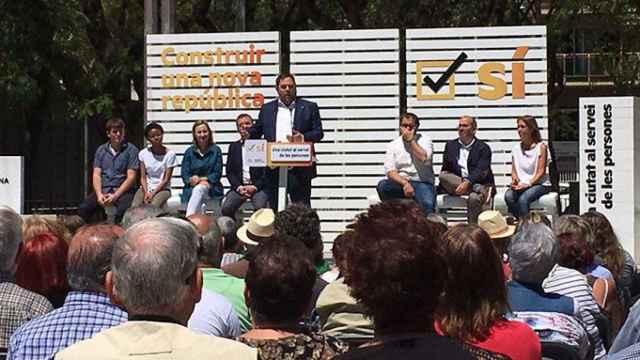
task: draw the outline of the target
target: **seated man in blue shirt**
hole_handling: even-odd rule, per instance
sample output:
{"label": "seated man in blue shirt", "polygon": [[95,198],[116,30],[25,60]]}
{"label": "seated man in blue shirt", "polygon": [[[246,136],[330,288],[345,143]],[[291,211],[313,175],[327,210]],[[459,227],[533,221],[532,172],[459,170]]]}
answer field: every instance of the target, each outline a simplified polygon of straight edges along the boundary
{"label": "seated man in blue shirt", "polygon": [[138,150],[134,145],[125,141],[125,124],[123,120],[117,117],[106,121],[106,131],[109,141],[99,146],[95,154],[93,168],[92,183],[94,191],[79,205],[79,214],[88,224],[100,208],[104,208],[108,215],[114,212],[114,222],[119,223],[125,211],[130,205],[136,190],[136,176],[139,165]]}

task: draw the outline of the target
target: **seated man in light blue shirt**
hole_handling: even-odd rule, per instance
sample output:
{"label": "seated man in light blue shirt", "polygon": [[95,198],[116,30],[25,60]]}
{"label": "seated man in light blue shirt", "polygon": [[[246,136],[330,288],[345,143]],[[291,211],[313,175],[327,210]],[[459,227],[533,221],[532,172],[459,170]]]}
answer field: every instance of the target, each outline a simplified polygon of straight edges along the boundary
{"label": "seated man in light blue shirt", "polygon": [[384,163],[386,178],[380,181],[377,186],[378,195],[382,201],[397,199],[414,199],[422,208],[426,214],[433,213],[435,206],[434,175],[432,164],[433,147],[431,141],[426,135],[416,133],[420,123],[418,117],[412,113],[405,113],[400,118],[400,136],[387,145]]}

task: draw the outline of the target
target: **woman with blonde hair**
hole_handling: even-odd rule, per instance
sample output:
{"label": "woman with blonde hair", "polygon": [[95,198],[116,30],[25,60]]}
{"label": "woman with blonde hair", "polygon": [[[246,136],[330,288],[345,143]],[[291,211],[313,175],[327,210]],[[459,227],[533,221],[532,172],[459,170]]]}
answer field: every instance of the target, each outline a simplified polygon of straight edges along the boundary
{"label": "woman with blonde hair", "polygon": [[517,130],[520,137],[520,143],[515,145],[512,150],[512,166],[511,177],[512,179],[510,188],[505,194],[505,201],[512,215],[522,219],[529,211],[530,204],[538,199],[543,195],[550,191],[551,182],[547,172],[548,162],[548,147],[542,140],[539,128],[534,117],[526,115],[517,118]]}
{"label": "woman with blonde hair", "polygon": [[221,149],[214,143],[212,130],[206,120],[197,120],[192,127],[193,144],[185,151],[181,166],[181,176],[185,185],[181,197],[182,203],[186,203],[186,217],[196,213],[202,213],[203,206],[206,206],[206,201],[213,198],[222,197],[223,193],[223,188],[221,183],[222,169],[223,166]]}
{"label": "woman with blonde hair", "polygon": [[68,244],[70,241],[72,236],[69,230],[62,224],[61,224],[56,220],[50,220],[38,215],[32,215],[24,220],[22,227],[22,237],[25,242],[37,235],[44,233],[52,233],[64,241]]}

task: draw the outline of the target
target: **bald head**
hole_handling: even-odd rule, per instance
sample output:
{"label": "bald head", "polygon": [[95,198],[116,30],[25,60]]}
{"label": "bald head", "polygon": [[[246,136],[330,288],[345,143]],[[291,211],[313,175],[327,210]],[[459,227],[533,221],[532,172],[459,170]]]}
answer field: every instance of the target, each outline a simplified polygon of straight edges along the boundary
{"label": "bald head", "polygon": [[72,289],[78,291],[84,291],[105,292],[104,283],[105,275],[110,268],[113,247],[116,240],[124,234],[124,230],[120,227],[116,225],[108,225],[102,224],[81,227],[71,241],[68,253],[67,275],[69,284]]}
{"label": "bald head", "polygon": [[207,233],[210,229],[211,223],[212,225],[213,218],[204,214],[193,214],[187,217],[191,223],[195,226],[198,232],[201,236]]}

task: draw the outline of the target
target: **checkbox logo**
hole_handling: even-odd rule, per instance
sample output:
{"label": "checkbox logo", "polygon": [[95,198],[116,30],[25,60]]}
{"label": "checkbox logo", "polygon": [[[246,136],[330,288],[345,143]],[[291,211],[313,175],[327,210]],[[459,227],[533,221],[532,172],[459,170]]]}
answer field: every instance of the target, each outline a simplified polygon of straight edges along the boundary
{"label": "checkbox logo", "polygon": [[[467,54],[463,52],[453,61],[420,61],[416,62],[416,96],[418,100],[455,99],[455,76],[454,74],[467,58]],[[440,74],[435,83],[432,77],[423,69],[444,69],[444,72]],[[439,92],[448,84],[448,92],[444,93]]]}

